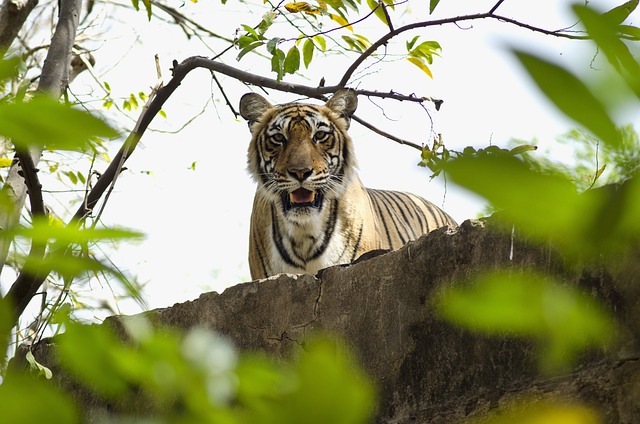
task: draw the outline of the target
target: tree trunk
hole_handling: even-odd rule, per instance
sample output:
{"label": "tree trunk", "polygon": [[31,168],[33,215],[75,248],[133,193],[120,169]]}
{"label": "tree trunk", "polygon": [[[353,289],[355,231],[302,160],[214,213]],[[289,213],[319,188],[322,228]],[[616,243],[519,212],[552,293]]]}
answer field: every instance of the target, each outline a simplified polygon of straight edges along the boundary
{"label": "tree trunk", "polygon": [[[59,17],[47,56],[45,60],[38,87],[38,92],[58,99],[66,88],[68,83],[71,52],[79,22],[79,18],[83,0],[60,0]],[[6,214],[0,214],[0,232],[11,228],[17,224],[26,198],[27,190],[23,178],[18,174],[19,163],[15,161],[11,167],[3,188],[13,201],[14,207],[12,211]],[[0,271],[4,268],[11,240],[0,239]],[[35,165],[39,162],[42,153],[41,149],[32,149],[30,154]],[[25,299],[11,299],[15,303],[24,303]],[[32,297],[34,291],[30,289],[27,296]],[[16,287],[12,287],[10,293],[16,292]],[[7,0],[4,3],[13,1]]]}

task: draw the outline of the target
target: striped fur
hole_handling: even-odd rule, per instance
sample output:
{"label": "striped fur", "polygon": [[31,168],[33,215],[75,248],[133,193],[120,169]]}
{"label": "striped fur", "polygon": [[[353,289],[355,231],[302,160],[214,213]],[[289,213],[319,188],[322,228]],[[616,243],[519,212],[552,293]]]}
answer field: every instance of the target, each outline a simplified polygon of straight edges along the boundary
{"label": "striped fur", "polygon": [[332,265],[350,263],[364,253],[377,249],[396,249],[425,233],[446,225],[456,226],[455,221],[441,209],[421,197],[408,193],[364,188],[357,175],[352,143],[347,131],[350,119],[357,106],[357,98],[353,92],[341,89],[323,106],[295,103],[273,106],[255,92],[244,95],[240,103],[240,113],[249,123],[252,136],[248,152],[248,170],[258,184],[251,219],[249,261],[252,278],[257,279],[280,273],[314,273],[321,269]]}

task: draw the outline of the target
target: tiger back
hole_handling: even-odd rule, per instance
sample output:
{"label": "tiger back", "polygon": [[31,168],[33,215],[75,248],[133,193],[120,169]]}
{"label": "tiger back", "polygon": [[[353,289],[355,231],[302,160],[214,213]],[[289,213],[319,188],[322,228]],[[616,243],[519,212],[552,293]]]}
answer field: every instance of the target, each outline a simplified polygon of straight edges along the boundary
{"label": "tiger back", "polygon": [[252,136],[248,151],[248,169],[257,184],[250,225],[249,262],[252,279],[257,279],[280,273],[313,273],[332,265],[350,263],[364,253],[377,249],[398,249],[407,242],[440,227],[457,225],[451,217],[435,205],[417,195],[395,191],[368,189],[363,186],[357,174],[352,141],[347,132],[351,116],[357,108],[357,97],[351,90],[340,90],[324,105],[293,103],[274,106],[257,93],[247,93],[240,100],[240,113],[248,122]]}

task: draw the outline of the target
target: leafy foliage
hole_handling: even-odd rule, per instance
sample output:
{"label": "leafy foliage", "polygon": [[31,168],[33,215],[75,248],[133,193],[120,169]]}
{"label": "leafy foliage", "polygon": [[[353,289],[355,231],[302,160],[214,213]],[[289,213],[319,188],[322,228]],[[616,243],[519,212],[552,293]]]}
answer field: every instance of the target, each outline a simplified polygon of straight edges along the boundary
{"label": "leafy foliage", "polygon": [[58,347],[63,365],[84,385],[99,395],[116,402],[135,398],[149,405],[164,418],[162,422],[271,423],[365,423],[370,416],[373,407],[374,393],[370,382],[358,368],[343,347],[327,339],[320,338],[307,344],[305,350],[288,365],[279,364],[263,356],[239,356],[226,340],[203,328],[196,328],[182,336],[168,330],[154,330],[142,317],[123,321],[133,343],[123,344],[105,327],[86,326],[70,323],[63,342]]}
{"label": "leafy foliage", "polygon": [[[572,143],[579,139],[583,149],[581,160],[601,154],[601,159],[621,167],[613,173],[618,182],[627,181],[619,186],[581,192],[591,187],[605,170],[599,163],[586,172],[583,164],[572,172],[563,172],[564,167],[534,159],[529,145],[521,144],[510,150],[496,148],[470,151],[448,156],[446,160],[436,159],[431,150],[422,153],[422,164],[437,172],[444,170],[454,182],[484,197],[500,212],[496,217],[505,221],[517,232],[541,241],[552,240],[569,263],[575,259],[600,260],[605,257],[610,265],[623,266],[618,259],[621,254],[637,246],[640,239],[640,184],[636,154],[637,137],[630,127],[618,129],[605,106],[583,81],[562,67],[530,53],[514,51],[515,55],[540,89],[563,113],[588,129],[593,135],[575,131],[569,136]],[[508,333],[536,339],[541,348],[542,367],[548,370],[567,368],[580,350],[603,345],[611,340],[614,324],[608,313],[577,288],[571,287],[554,277],[532,272],[520,274],[497,272],[479,278],[469,286],[441,293],[436,302],[441,315],[446,319],[475,331],[499,334]],[[636,66],[630,63],[619,38],[611,40],[611,25],[620,25],[637,3],[632,1],[601,16],[581,6],[575,6],[574,10],[600,48],[616,50],[606,56],[616,70],[634,91],[635,81],[629,81],[628,71]],[[589,186],[576,184],[579,174],[589,174]],[[434,145],[434,149],[444,149],[442,145]]]}
{"label": "leafy foliage", "polygon": [[537,340],[544,370],[553,371],[568,368],[580,351],[588,347],[605,345],[611,341],[614,325],[607,313],[590,297],[550,276],[529,272],[518,273],[498,271],[477,278],[467,287],[451,291],[441,291],[435,299],[435,303],[441,316],[465,328],[478,332],[498,335],[505,334],[528,337]]}
{"label": "leafy foliage", "polygon": [[[87,227],[61,226],[28,217],[19,228],[5,234],[25,243],[46,244],[51,253],[43,259],[16,260],[17,266],[33,273],[55,271],[62,281],[59,297],[50,306],[43,322],[68,328],[60,352],[64,365],[78,377],[78,383],[109,399],[140,395],[163,412],[165,421],[196,422],[365,422],[371,412],[374,395],[371,385],[343,351],[324,339],[309,345],[308,350],[287,367],[265,358],[239,357],[228,344],[210,333],[198,329],[183,337],[169,331],[154,331],[143,321],[127,323],[131,344],[121,344],[113,335],[95,327],[83,327],[73,321],[73,280],[84,274],[112,273],[136,297],[136,289],[118,270],[94,256],[92,247],[105,240],[124,240],[140,236],[129,231]],[[591,133],[579,133],[591,142],[587,155],[593,155],[595,149],[605,163],[620,164],[612,175],[631,180],[620,189],[582,192],[604,174],[604,167],[593,167],[587,187],[576,187],[574,175],[530,159],[534,146],[524,143],[509,149],[468,147],[461,152],[449,151],[439,139],[421,151],[421,164],[437,175],[445,171],[452,181],[488,199],[506,221],[534,239],[556,241],[566,259],[593,258],[604,250],[613,257],[639,240],[640,184],[637,180],[637,139],[617,127],[612,113],[587,82],[561,65],[520,49],[513,53],[541,90],[560,111]],[[542,369],[556,370],[571,365],[573,357],[583,350],[608,342],[614,324],[608,313],[580,290],[556,278],[531,271],[516,276],[497,272],[441,295],[437,304],[443,317],[475,331],[512,334],[536,340],[541,347]],[[356,25],[374,15],[388,31],[405,10],[392,1],[328,0],[315,3],[295,2],[270,6],[257,25],[241,24],[233,42],[238,62],[251,53],[262,55],[278,81],[300,71],[301,62],[307,69],[321,53],[336,53],[358,57],[374,45]],[[69,105],[38,97],[31,100],[27,78],[0,101],[0,134],[10,137],[15,147],[99,153],[101,139],[118,135],[102,121]],[[603,14],[581,4],[572,9],[607,60],[636,96],[640,96],[639,66],[627,43],[640,40],[640,29],[625,23],[639,1],[631,0]],[[25,413],[18,400],[37,396],[38,402],[26,415],[38,421],[77,422],[77,411],[68,399],[44,380],[51,373],[31,356],[27,359],[37,379],[15,375],[0,386],[0,409],[9,421],[19,421]],[[437,41],[421,41],[418,35],[405,44],[400,56],[433,78],[430,65],[443,50]],[[523,416],[531,422],[593,422],[593,413],[585,407],[552,406]],[[107,81],[99,82],[106,95],[99,101],[105,109],[137,110],[146,99],[144,92],[115,99]],[[7,93],[7,80],[21,78],[23,59],[0,61],[2,92]],[[48,170],[73,184],[90,185],[91,174],[62,168],[53,162]],[[142,0],[148,20],[162,5]],[[5,213],[13,206],[5,190],[0,191],[0,205]],[[6,302],[0,302],[0,323],[10,321]],[[174,13],[171,17],[189,35],[188,22]],[[432,14],[441,1],[430,0],[428,11]],[[141,10],[139,0],[131,0],[135,10]],[[10,166],[9,158],[2,158],[1,166]]]}
{"label": "leafy foliage", "polygon": [[[26,149],[33,146],[38,146],[52,150],[63,150],[88,151],[92,150],[91,137],[114,137],[118,134],[105,123],[89,114],[45,97],[37,97],[28,102],[0,103],[0,134],[10,139],[18,147]],[[34,120],[32,116],[38,116],[39,120]],[[71,127],[68,122],[75,122]]]}

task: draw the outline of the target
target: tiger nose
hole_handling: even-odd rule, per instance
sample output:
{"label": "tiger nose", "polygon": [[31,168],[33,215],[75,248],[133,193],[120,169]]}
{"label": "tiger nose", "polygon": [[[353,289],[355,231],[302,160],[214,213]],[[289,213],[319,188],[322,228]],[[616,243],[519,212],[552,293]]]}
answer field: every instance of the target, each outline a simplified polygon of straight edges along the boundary
{"label": "tiger nose", "polygon": [[308,168],[300,169],[297,168],[293,168],[288,170],[289,174],[296,179],[301,182],[307,179],[312,173],[312,169]]}

